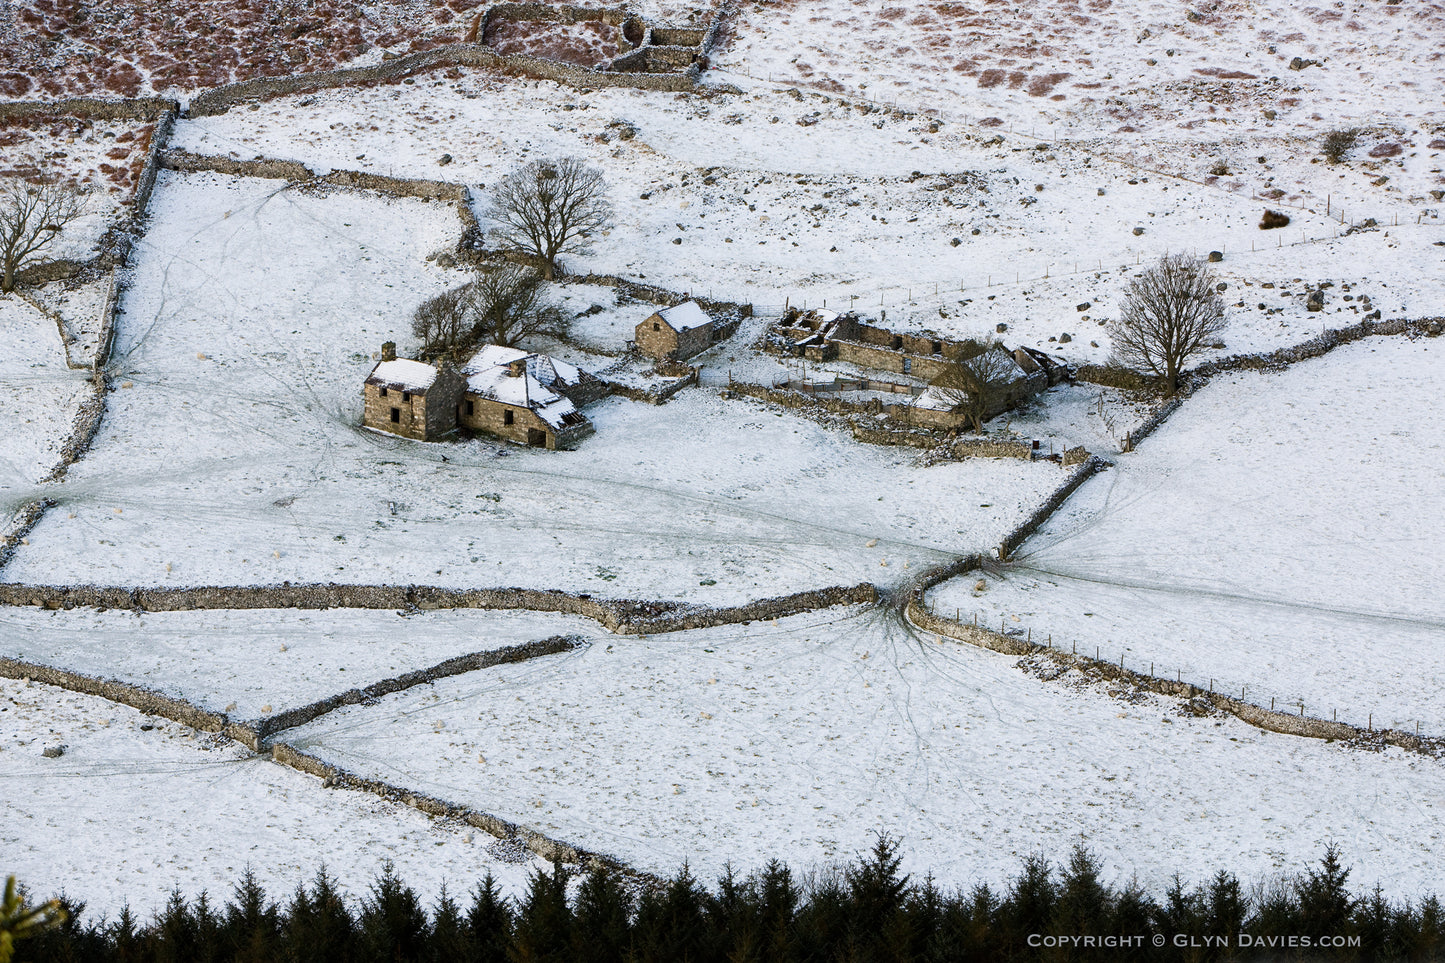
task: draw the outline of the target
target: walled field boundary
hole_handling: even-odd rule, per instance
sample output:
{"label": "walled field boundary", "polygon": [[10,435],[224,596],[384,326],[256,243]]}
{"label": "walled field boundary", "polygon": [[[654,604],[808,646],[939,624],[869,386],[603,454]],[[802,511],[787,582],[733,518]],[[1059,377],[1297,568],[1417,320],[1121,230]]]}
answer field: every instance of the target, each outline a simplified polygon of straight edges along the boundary
{"label": "walled field boundary", "polygon": [[[282,77],[248,80],[213,88],[191,98],[186,116],[198,117],[222,114],[238,104],[345,86],[396,80],[440,68],[467,66],[546,79],[580,88],[621,87],[670,92],[689,92],[696,89],[703,64],[690,62],[679,72],[661,73],[599,70],[523,54],[502,54],[483,42],[455,44],[396,57],[374,65]],[[492,4],[482,15],[484,27],[493,20],[545,20],[569,23],[590,20],[619,24],[632,17],[624,8],[588,8],[521,3]],[[656,30],[664,40],[680,39],[697,41],[695,45],[665,44],[641,47],[620,59],[629,61],[655,50],[667,66],[679,67],[694,54],[704,58],[717,42],[722,21],[731,7],[725,4],[707,29],[674,28],[663,25],[647,28],[648,40]]]}
{"label": "walled field boundary", "polygon": [[387,586],[326,583],[178,588],[133,588],[88,586],[42,586],[0,583],[0,605],[39,607],[55,610],[79,607],[157,612],[206,610],[283,609],[390,609],[395,610],[490,609],[554,612],[591,618],[615,634],[640,636],[775,619],[836,606],[874,603],[879,596],[875,585],[868,583],[817,589],[720,608],[656,601],[598,599],[554,590],[509,588],[461,589],[430,586]]}
{"label": "walled field boundary", "polygon": [[[1373,336],[1438,336],[1445,317],[1416,319],[1397,318],[1381,321],[1364,320],[1355,325],[1326,331],[1301,343],[1269,352],[1235,355],[1207,362],[1182,374],[1179,394],[1164,403],[1142,424],[1128,433],[1123,446],[1124,451],[1132,451],[1138,443],[1151,435],[1191,396],[1218,375],[1239,371],[1279,371],[1301,362],[1318,358],[1339,347]],[[1098,369],[1100,380],[1090,383],[1109,384],[1111,379],[1104,369]]]}
{"label": "walled field boundary", "polygon": [[1419,735],[1393,729],[1373,730],[1331,720],[1273,710],[1192,684],[1134,671],[1117,664],[1026,641],[981,627],[953,620],[931,612],[916,600],[910,600],[905,612],[907,620],[916,628],[1007,655],[1047,659],[1063,671],[1076,670],[1088,678],[1121,682],[1136,690],[1152,692],[1185,700],[1203,700],[1217,710],[1232,715],[1251,726],[1278,733],[1333,741],[1337,740],[1370,747],[1390,745],[1436,757],[1445,754],[1445,738]]}
{"label": "walled field boundary", "polygon": [[[264,720],[245,723],[143,687],[0,656],[0,677],[39,682],[79,693],[97,696],[201,731],[221,733],[257,752],[266,751],[265,738],[274,732],[308,722],[336,708],[465,672],[572,650],[586,645],[581,639],[557,637],[536,642],[462,656],[419,671],[390,679]],[[606,866],[633,877],[651,879],[616,859],[577,848],[489,814],[453,804],[383,782],[356,776],[285,744],[277,742],[269,747],[272,762],[322,778],[325,787],[367,791],[435,817],[459,820],[501,839],[515,839],[540,856],[553,861]]]}
{"label": "walled field boundary", "polygon": [[[1346,741],[1361,746],[1391,745],[1437,757],[1445,754],[1445,737],[1423,736],[1392,729],[1376,730],[1305,716],[1277,711],[1191,684],[1130,670],[1123,666],[1023,640],[929,612],[924,597],[926,590],[948,579],[982,568],[986,560],[975,554],[924,573],[903,609],[904,618],[917,628],[1008,655],[1046,657],[1065,670],[1076,669],[1089,678],[1122,681],[1138,689],[1190,700],[1202,698],[1215,707],[1259,728],[1291,735]],[[1439,331],[1443,318],[1365,322],[1347,328],[1331,330],[1298,345],[1260,354],[1239,355],[1206,363],[1191,371],[1183,390],[1130,435],[1131,447],[1149,436],[1197,390],[1218,374],[1244,370],[1281,370],[1293,364],[1317,358],[1338,347],[1375,335],[1431,336]],[[1007,536],[997,552],[1004,561],[1038,530],[1093,473],[1107,466],[1092,456],[1028,519]]]}
{"label": "walled field boundary", "polygon": [[10,520],[0,531],[0,570],[4,567],[44,514],[55,503],[48,499],[39,499],[25,504],[14,514]]}
{"label": "walled field boundary", "polygon": [[345,692],[265,718],[247,721],[231,719],[227,714],[205,710],[183,698],[170,696],[145,686],[108,679],[18,659],[0,657],[0,677],[44,683],[75,692],[96,696],[203,731],[221,733],[255,752],[266,751],[266,740],[275,733],[304,725],[332,711],[445,678],[500,665],[520,662],[585,647],[587,643],[578,637],[557,637],[459,656],[440,663]]}
{"label": "walled field boundary", "polygon": [[393,802],[402,804],[434,817],[459,821],[501,839],[518,841],[534,854],[553,862],[578,864],[588,868],[603,866],[637,880],[656,882],[655,876],[637,871],[614,857],[576,847],[497,816],[378,780],[357,775],[287,744],[278,742],[271,746],[273,762],[321,778],[325,787],[368,792]]}

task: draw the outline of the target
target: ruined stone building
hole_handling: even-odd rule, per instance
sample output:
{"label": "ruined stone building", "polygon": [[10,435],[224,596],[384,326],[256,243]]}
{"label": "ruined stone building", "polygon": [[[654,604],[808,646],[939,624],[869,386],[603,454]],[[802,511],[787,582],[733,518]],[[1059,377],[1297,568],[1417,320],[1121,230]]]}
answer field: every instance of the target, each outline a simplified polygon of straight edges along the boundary
{"label": "ruined stone building", "polygon": [[[795,309],[783,317],[772,329],[772,342],[781,352],[819,362],[838,360],[865,368],[907,375],[927,383],[933,382],[958,361],[978,355],[980,342],[944,338],[930,334],[907,334],[864,323],[856,315],[820,310],[802,312]],[[990,419],[1068,377],[1067,367],[1040,351],[1019,347],[1011,352],[999,345],[988,349],[1008,353],[1016,373],[1007,392],[987,415]],[[910,423],[946,428],[956,428],[961,419],[936,391],[924,390],[915,395],[911,403],[885,406],[883,410],[891,416]]]}
{"label": "ruined stone building", "polygon": [[383,357],[364,384],[365,409],[363,422],[366,427],[424,441],[436,440],[461,427],[534,447],[552,449],[573,447],[595,429],[578,408],[607,395],[607,384],[590,373],[547,356],[495,345],[484,346],[459,372],[449,366],[396,358],[393,343],[383,346]]}
{"label": "ruined stone building", "polygon": [[460,426],[531,446],[550,449],[571,448],[594,431],[592,424],[577,408],[606,394],[606,386],[600,379],[573,366],[544,355],[494,345],[483,347],[464,367],[465,389],[457,415]]}

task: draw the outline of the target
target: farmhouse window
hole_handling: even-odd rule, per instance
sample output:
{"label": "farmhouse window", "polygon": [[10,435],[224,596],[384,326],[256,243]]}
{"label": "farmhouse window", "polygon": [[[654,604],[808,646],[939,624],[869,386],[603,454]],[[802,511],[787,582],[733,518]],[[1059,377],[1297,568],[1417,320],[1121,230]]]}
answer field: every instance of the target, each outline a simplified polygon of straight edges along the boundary
{"label": "farmhouse window", "polygon": [[402,399],[404,403],[409,403],[411,400],[411,392],[403,392]]}
{"label": "farmhouse window", "polygon": [[471,400],[467,400],[465,403],[465,413],[466,417],[470,417],[474,416],[475,410],[475,403]]}
{"label": "farmhouse window", "polygon": [[653,330],[656,332],[660,332],[662,326],[657,322],[653,322]]}
{"label": "farmhouse window", "polygon": [[399,423],[401,419],[399,418],[401,413],[399,408],[394,407],[390,409],[390,419],[392,423]]}
{"label": "farmhouse window", "polygon": [[514,422],[514,412],[510,409],[504,410],[504,418],[503,416],[504,425],[512,425]]}
{"label": "farmhouse window", "polygon": [[941,341],[936,340],[932,342],[932,353],[936,355],[941,355],[943,351],[943,346]]}
{"label": "farmhouse window", "polygon": [[388,396],[388,390],[385,386],[379,388],[379,396],[384,398]]}
{"label": "farmhouse window", "polygon": [[911,359],[906,357],[902,360],[903,372],[906,373],[911,373]]}

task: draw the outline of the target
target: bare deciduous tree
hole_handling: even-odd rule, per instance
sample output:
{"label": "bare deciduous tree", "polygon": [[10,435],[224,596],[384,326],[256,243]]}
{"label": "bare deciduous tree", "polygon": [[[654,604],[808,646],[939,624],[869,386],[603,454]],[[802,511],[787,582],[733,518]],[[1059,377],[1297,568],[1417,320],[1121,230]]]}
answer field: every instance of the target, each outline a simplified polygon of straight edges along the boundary
{"label": "bare deciduous tree", "polygon": [[528,336],[543,332],[564,335],[566,326],[564,315],[548,301],[546,283],[535,269],[519,265],[508,265],[481,273],[468,283],[431,298],[415,309],[412,331],[420,343],[420,354],[429,359],[462,362],[482,341],[515,347]]}
{"label": "bare deciduous tree", "polygon": [[931,383],[941,397],[952,406],[952,410],[963,414],[972,430],[981,434],[990,411],[996,411],[1004,402],[1013,384],[1020,376],[1020,369],[1007,349],[1000,342],[982,342],[980,352],[953,359]]}
{"label": "bare deciduous tree", "polygon": [[469,285],[464,285],[431,298],[416,309],[413,320],[413,333],[421,344],[420,352],[423,357],[434,359],[448,358],[459,362],[474,344],[475,319],[468,294]]}
{"label": "bare deciduous tree", "polygon": [[515,347],[526,337],[544,331],[558,332],[563,322],[561,312],[548,302],[545,282],[541,274],[533,269],[517,265],[508,265],[481,275],[468,286],[468,295],[475,324],[473,329],[477,338],[497,344]]}
{"label": "bare deciduous tree", "polygon": [[39,259],[40,252],[53,241],[67,224],[81,216],[83,209],[80,197],[69,188],[54,182],[35,184],[12,178],[0,190],[0,291],[13,291],[17,272]]}
{"label": "bare deciduous tree", "polygon": [[496,223],[491,232],[501,245],[535,257],[546,280],[553,280],[557,270],[557,258],[566,251],[583,251],[589,234],[607,225],[612,211],[606,197],[606,184],[600,171],[574,157],[554,161],[534,161],[498,182],[490,193],[492,217]]}
{"label": "bare deciduous tree", "polygon": [[1163,256],[1159,262],[1131,281],[1123,302],[1120,317],[1109,326],[1114,359],[1134,368],[1144,368],[1165,379],[1167,391],[1172,395],[1177,391],[1179,375],[1186,361],[1216,340],[1227,326],[1225,304],[1216,291],[1214,277],[1202,260],[1190,255],[1177,254]]}

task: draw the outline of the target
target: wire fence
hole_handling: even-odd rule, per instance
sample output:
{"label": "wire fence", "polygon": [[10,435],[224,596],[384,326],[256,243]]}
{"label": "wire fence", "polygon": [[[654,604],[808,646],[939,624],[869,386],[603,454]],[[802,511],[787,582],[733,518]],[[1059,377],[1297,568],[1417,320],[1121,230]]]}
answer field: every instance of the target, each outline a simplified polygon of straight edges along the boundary
{"label": "wire fence", "polygon": [[[1172,681],[1166,666],[1141,658],[1130,664],[1126,649],[1120,648],[1115,661],[1113,651],[1105,652],[1105,646],[1114,643],[1086,643],[1081,653],[1078,641],[1061,639],[1057,644],[1050,633],[1034,638],[1031,627],[1020,625],[1009,627],[1008,616],[1000,614],[997,635],[1076,659],[1081,658],[1160,681],[1191,685],[1200,691],[1234,698],[1234,690],[1223,688],[1216,677],[1207,677],[1207,684],[1202,684],[1193,677],[1185,684],[1182,668],[1176,667]],[[1310,708],[1322,713],[1322,706],[1308,704],[1298,696],[1284,697],[1269,694],[1268,686],[1240,684],[1238,699],[1271,712],[1287,712],[1305,718]],[[961,607],[957,607],[950,613],[925,596],[922,600],[923,609],[934,618],[983,631],[994,632],[991,624],[980,623],[976,612],[968,622],[963,619]],[[1381,712],[1382,727],[1434,739],[1431,733],[1422,733],[1420,719],[1401,721]],[[1330,706],[1328,717],[1321,715],[1317,719],[1359,727],[1358,710],[1347,710],[1347,719],[1341,721],[1338,707]],[[1376,731],[1373,709],[1365,709],[1365,731]]]}

